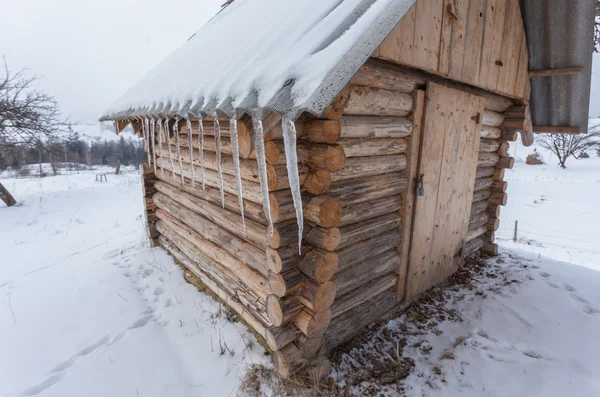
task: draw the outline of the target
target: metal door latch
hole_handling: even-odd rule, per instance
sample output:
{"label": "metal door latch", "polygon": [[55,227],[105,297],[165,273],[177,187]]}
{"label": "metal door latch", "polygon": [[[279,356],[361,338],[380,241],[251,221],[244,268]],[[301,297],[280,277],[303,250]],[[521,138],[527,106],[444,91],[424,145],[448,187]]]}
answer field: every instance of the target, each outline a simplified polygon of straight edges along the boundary
{"label": "metal door latch", "polygon": [[416,179],[416,192],[415,192],[418,197],[424,196],[424,189],[423,182],[424,174],[420,174]]}

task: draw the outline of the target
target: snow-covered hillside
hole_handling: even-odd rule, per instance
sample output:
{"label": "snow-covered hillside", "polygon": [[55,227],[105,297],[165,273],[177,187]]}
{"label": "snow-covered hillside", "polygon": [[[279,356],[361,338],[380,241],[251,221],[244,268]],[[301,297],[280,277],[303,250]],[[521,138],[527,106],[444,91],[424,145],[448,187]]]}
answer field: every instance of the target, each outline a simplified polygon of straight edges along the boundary
{"label": "snow-covered hillside", "polygon": [[[185,282],[181,269],[159,248],[148,248],[143,224],[140,176],[133,168],[118,177],[108,168],[43,178],[0,179],[22,205],[8,208],[0,204],[0,355],[0,396],[236,396],[247,368],[254,364],[271,365],[255,338],[210,298]],[[402,316],[360,340],[361,344],[339,356],[331,380],[321,390],[358,395],[397,395],[402,392],[411,396],[600,396],[599,332],[600,324],[600,234],[596,226],[600,218],[600,158],[570,160],[565,171],[553,164],[529,167],[520,161],[507,175],[509,182],[509,205],[501,210],[503,222],[498,234],[502,256],[490,259],[485,266],[459,276],[451,288],[439,289]],[[95,182],[95,172],[108,172],[108,183]],[[514,219],[519,221],[518,242],[512,242]],[[523,158],[532,150],[517,146],[515,156]],[[557,262],[547,257],[576,264]]]}
{"label": "snow-covered hillside", "polygon": [[[566,169],[560,169],[557,165],[556,157],[539,146],[534,147],[542,156],[546,164],[534,166],[526,165],[523,159],[534,150],[517,145],[512,151],[518,160],[512,170],[507,170],[505,178],[508,182],[508,205],[501,210],[501,225],[497,235],[498,243],[507,247],[517,248],[543,255],[550,258],[592,268],[600,271],[600,230],[597,226],[600,221],[600,158],[590,151],[591,158],[578,160],[569,158]],[[515,221],[518,221],[517,230],[517,241],[513,242],[514,236]]]}
{"label": "snow-covered hillside", "polygon": [[0,207],[0,332],[0,396],[226,396],[235,391],[247,365],[265,362],[264,350],[241,324],[233,323],[220,305],[184,281],[182,271],[164,251],[147,247],[142,217],[141,176],[135,171],[116,177],[112,169],[106,169],[109,173],[107,183],[95,182],[95,171],[40,179],[1,179],[22,205],[15,207]]}

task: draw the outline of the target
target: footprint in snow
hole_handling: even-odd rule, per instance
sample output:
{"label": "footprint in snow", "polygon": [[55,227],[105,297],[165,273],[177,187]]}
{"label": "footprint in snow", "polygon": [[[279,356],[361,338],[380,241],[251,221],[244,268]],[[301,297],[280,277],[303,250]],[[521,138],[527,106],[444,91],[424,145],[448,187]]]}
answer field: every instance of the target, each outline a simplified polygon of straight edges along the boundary
{"label": "footprint in snow", "polygon": [[160,287],[156,287],[156,289],[154,291],[154,295],[158,296],[163,294],[165,291],[163,287],[159,286]]}
{"label": "footprint in snow", "polygon": [[583,308],[583,312],[586,314],[591,315],[595,315],[600,313],[600,310],[599,310],[592,306],[587,305]]}
{"label": "footprint in snow", "polygon": [[570,292],[572,292],[576,291],[576,288],[575,288],[570,285],[565,283],[563,286],[564,289]]}
{"label": "footprint in snow", "polygon": [[557,289],[561,287],[560,286],[552,282],[548,281],[547,280],[546,284],[552,288],[553,288]]}
{"label": "footprint in snow", "polygon": [[539,271],[539,275],[545,278],[551,277],[550,276],[550,274],[544,271],[541,271],[540,273]]}
{"label": "footprint in snow", "polygon": [[47,389],[59,382],[65,378],[66,374],[62,373],[58,373],[49,377],[45,380],[37,385],[26,389],[21,392],[18,396],[21,397],[26,397],[38,395]]}
{"label": "footprint in snow", "polygon": [[146,325],[153,319],[153,315],[149,314],[141,317],[132,324],[128,329],[131,330],[135,329],[140,328]]}

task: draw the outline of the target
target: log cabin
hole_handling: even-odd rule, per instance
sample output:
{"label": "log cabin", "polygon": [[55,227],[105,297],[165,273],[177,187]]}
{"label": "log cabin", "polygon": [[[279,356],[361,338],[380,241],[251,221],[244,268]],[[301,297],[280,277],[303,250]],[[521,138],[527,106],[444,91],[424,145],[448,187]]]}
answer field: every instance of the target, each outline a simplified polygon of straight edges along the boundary
{"label": "log cabin", "polygon": [[509,144],[520,138],[525,146],[532,145],[535,133],[578,133],[586,131],[590,88],[594,1],[492,0],[316,0],[299,3],[289,0],[237,0],[229,3],[205,26],[120,98],[100,120],[113,121],[117,134],[130,124],[144,141],[149,160],[142,167],[147,232],[152,245],[162,247],[228,306],[270,348],[277,373],[285,378],[305,368],[320,376],[329,372],[328,354],[374,321],[398,312],[419,294],[444,281],[460,267],[466,257],[480,251],[494,256],[499,250],[493,239],[499,224],[500,208],[507,203],[505,172],[514,166]]}

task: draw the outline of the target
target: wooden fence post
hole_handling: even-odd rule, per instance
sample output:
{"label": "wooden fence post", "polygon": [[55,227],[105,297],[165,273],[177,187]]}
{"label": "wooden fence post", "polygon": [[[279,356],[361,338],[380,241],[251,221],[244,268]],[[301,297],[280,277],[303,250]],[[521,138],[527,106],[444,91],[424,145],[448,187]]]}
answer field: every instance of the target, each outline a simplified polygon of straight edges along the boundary
{"label": "wooden fence post", "polygon": [[514,242],[517,242],[518,236],[518,222],[516,219],[515,223],[513,239]]}

